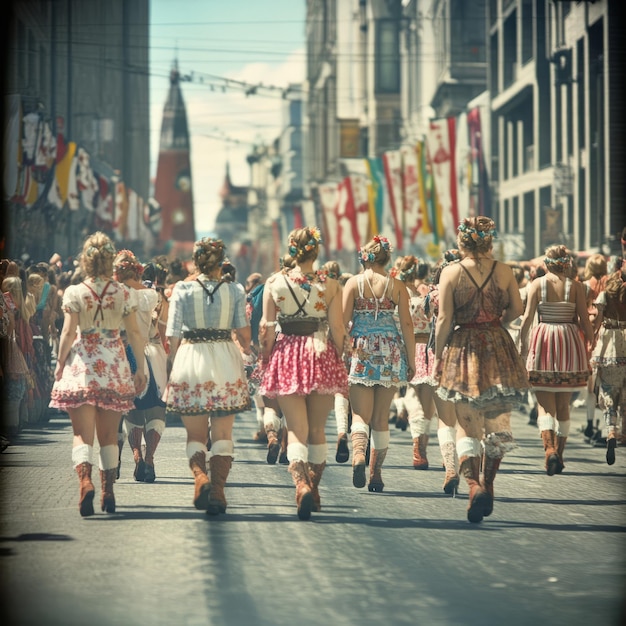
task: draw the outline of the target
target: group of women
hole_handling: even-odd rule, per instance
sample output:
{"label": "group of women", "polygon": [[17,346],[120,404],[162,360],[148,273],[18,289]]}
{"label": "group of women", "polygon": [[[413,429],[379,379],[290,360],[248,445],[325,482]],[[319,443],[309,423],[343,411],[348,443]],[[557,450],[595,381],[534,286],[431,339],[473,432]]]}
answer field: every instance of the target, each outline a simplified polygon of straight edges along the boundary
{"label": "group of women", "polygon": [[[382,469],[389,445],[389,408],[399,389],[414,390],[409,402],[416,469],[424,466],[427,425],[437,408],[439,441],[446,470],[444,492],[455,494],[461,474],[469,486],[468,521],[477,523],[493,512],[493,483],[504,454],[515,447],[510,421],[511,410],[522,402],[530,385],[535,388],[540,407],[539,423],[546,454],[546,470],[549,475],[562,471],[570,392],[586,387],[589,370],[588,353],[595,339],[588,317],[583,286],[567,277],[569,253],[561,246],[547,250],[545,279],[532,284],[525,312],[511,267],[491,258],[496,225],[487,217],[466,218],[458,228],[457,250],[448,252],[431,285],[416,282],[418,259],[406,257],[396,273],[388,271],[393,249],[386,237],[376,236],[358,251],[362,271],[341,284],[332,272],[315,269],[322,238],[314,226],[292,231],[283,268],[268,278],[263,288],[263,311],[258,330],[258,354],[253,345],[243,286],[224,277],[225,247],[220,240],[206,238],[196,242],[192,257],[198,272],[174,285],[167,303],[167,315],[155,314],[160,298],[141,280],[142,266],[130,251],[116,252],[109,238],[98,232],[86,240],[81,257],[84,281],[66,290],[63,301],[64,318],[51,405],[68,411],[74,431],[73,461],[80,479],[80,515],[92,515],[95,489],[91,480],[94,431],[99,441],[103,512],[115,511],[113,487],[119,462],[118,435],[121,416],[125,415],[137,472],[154,480],[153,455],[164,426],[165,412],[179,414],[187,431],[187,455],[194,480],[193,506],[213,516],[226,512],[225,486],[235,453],[232,434],[235,415],[251,407],[248,376],[258,379],[258,392],[286,421],[288,469],[294,481],[297,516],[304,521],[321,508],[319,487],[327,459],[326,421],[338,398],[348,399],[351,414],[352,480],[354,487],[383,492]],[[621,281],[617,300],[606,300],[604,329],[624,329],[624,289]],[[506,329],[507,324],[521,316],[525,362]],[[344,462],[346,425],[342,423],[339,439]],[[603,375],[604,386],[623,385],[623,381]],[[613,358],[624,346],[603,351],[603,358]],[[146,440],[146,456],[141,458],[141,436]]]}

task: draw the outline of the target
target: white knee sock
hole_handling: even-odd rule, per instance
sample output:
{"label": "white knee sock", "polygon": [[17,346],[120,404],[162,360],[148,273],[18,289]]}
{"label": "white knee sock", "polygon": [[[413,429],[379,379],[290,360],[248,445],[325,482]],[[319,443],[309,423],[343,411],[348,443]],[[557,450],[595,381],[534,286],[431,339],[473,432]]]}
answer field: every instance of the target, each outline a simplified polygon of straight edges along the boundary
{"label": "white knee sock", "polygon": [[207,448],[205,443],[194,441],[189,441],[186,446],[186,455],[189,460],[198,452],[202,452],[207,453]]}
{"label": "white knee sock", "polygon": [[569,435],[571,423],[571,420],[561,421],[557,421],[557,436],[562,437],[566,437]]}
{"label": "white knee sock", "polygon": [[481,456],[482,451],[480,442],[478,439],[469,437],[464,437],[457,440],[456,444],[457,454],[459,458],[466,457],[472,457]]}
{"label": "white knee sock", "polygon": [[265,407],[263,415],[263,420],[264,428],[266,429],[269,427],[277,432],[280,428],[281,420],[274,409],[269,407]]}
{"label": "white knee sock", "polygon": [[[74,468],[83,463],[87,463],[92,464],[93,452],[93,446],[86,444],[81,444],[72,448],[72,462]],[[116,468],[117,466],[117,451],[116,453]]]}
{"label": "white knee sock", "polygon": [[408,403],[409,423],[411,436],[414,440],[421,435],[429,433],[430,425],[430,421],[425,418],[423,407],[417,396]]}
{"label": "white knee sock", "polygon": [[537,420],[537,424],[540,431],[549,430],[555,430],[555,418],[549,414],[544,414],[546,415],[539,416]]}
{"label": "white knee sock", "polygon": [[154,430],[156,432],[160,435],[162,435],[164,431],[165,427],[165,421],[160,419],[153,419],[147,423],[145,428],[146,432],[150,430]]}
{"label": "white knee sock", "polygon": [[301,443],[289,443],[287,447],[287,456],[290,462],[297,462],[299,461],[308,462],[308,450],[307,446]]}
{"label": "white knee sock", "polygon": [[368,425],[363,422],[353,422],[352,424],[351,431],[352,433],[361,432],[365,433],[369,438],[370,430],[370,429]]}
{"label": "white knee sock", "polygon": [[257,393],[253,398],[256,410],[257,422],[261,431],[263,429],[264,419],[264,405],[262,397]]}
{"label": "white knee sock", "polygon": [[452,427],[442,427],[437,430],[437,434],[439,445],[441,446],[444,444],[452,442],[453,444],[456,440],[456,428]]}
{"label": "white knee sock", "polygon": [[99,456],[99,466],[101,470],[106,470],[110,469],[117,468],[118,464],[119,449],[117,445],[108,445],[106,446],[101,446]]}
{"label": "white knee sock", "polygon": [[390,439],[390,434],[389,430],[380,431],[372,430],[371,433],[371,445],[372,449],[382,450],[388,448]]}
{"label": "white knee sock", "polygon": [[335,394],[334,401],[334,410],[336,422],[337,435],[348,433],[348,417],[349,401],[341,394]]}
{"label": "white knee sock", "polygon": [[312,464],[320,464],[325,462],[327,457],[327,451],[328,447],[327,442],[323,444],[316,444],[308,446],[308,462]]}
{"label": "white knee sock", "polygon": [[211,450],[211,456],[227,456],[234,457],[234,444],[232,440],[219,440],[212,443]]}

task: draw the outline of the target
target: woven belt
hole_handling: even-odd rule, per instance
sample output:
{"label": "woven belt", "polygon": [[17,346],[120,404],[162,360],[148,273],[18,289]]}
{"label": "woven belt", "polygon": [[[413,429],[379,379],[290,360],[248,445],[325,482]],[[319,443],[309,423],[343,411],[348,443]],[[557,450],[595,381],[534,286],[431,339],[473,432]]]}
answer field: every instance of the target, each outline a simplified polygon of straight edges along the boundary
{"label": "woven belt", "polygon": [[193,330],[183,331],[183,341],[187,343],[217,342],[220,341],[232,341],[231,329],[194,329]]}
{"label": "woven belt", "polygon": [[468,328],[473,329],[477,329],[493,327],[498,327],[502,325],[499,319],[490,321],[486,322],[474,323],[458,324],[456,328],[462,329],[466,329]]}
{"label": "woven belt", "polygon": [[414,334],[416,343],[428,343],[429,337],[430,337],[430,333],[426,332],[427,333],[421,332],[419,332]]}

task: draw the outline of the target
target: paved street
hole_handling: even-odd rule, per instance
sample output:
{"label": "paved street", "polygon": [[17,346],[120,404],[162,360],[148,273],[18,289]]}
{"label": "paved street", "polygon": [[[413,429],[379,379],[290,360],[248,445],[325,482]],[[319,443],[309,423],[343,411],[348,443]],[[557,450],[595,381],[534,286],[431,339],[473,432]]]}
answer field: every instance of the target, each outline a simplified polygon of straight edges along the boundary
{"label": "paved street", "polygon": [[256,424],[252,411],[239,416],[236,428],[236,458],[227,488],[228,514],[212,519],[192,507],[193,483],[185,460],[185,429],[175,424],[168,426],[157,454],[157,483],[134,483],[131,450],[124,448],[121,478],[116,485],[118,513],[81,519],[77,509],[77,480],[70,463],[71,432],[67,418],[58,418],[40,427],[28,429],[0,456],[2,624],[63,625],[315,625],[425,624],[432,625],[616,625],[623,622],[626,540],[626,449],[618,448],[616,465],[607,467],[603,450],[586,444],[579,430],[585,420],[582,410],[574,412],[564,474],[548,478],[543,471],[541,442],[535,429],[527,425],[527,415],[515,414],[514,431],[520,447],[507,457],[495,483],[496,499],[494,514],[478,526],[466,522],[467,489],[464,483],[456,499],[443,495],[439,453],[434,430],[429,447],[430,471],[412,470],[410,433],[392,429],[391,449],[383,473],[386,486],[382,495],[352,488],[350,465],[334,463],[334,418],[329,419],[329,462],[321,488],[323,510],[307,522],[297,521],[292,482],[284,465],[267,466],[264,448],[251,439]]}

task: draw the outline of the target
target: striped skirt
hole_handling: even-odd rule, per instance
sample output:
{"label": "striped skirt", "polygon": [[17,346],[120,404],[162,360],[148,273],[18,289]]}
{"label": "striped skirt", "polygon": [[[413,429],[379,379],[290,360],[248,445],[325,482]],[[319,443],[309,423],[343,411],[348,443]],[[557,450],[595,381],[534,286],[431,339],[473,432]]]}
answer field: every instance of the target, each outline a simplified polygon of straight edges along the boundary
{"label": "striped skirt", "polygon": [[546,323],[542,322],[534,327],[530,340],[526,365],[529,376],[529,380],[534,391],[569,392],[584,390],[591,372],[583,333],[577,325],[572,323]]}

